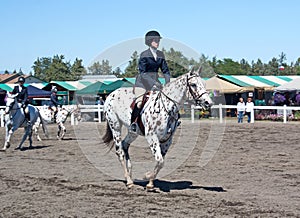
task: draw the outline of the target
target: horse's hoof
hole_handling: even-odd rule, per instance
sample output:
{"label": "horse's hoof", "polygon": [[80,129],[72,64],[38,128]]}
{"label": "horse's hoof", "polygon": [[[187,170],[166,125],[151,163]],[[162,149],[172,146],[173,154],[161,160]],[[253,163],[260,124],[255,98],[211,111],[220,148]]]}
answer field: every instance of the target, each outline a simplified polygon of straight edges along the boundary
{"label": "horse's hoof", "polygon": [[146,185],[146,191],[149,192],[156,192],[156,190],[153,185]]}
{"label": "horse's hoof", "polygon": [[128,189],[129,189],[133,188],[134,184],[132,183],[130,183],[126,185]]}
{"label": "horse's hoof", "polygon": [[16,147],[15,150],[21,150],[21,147]]}
{"label": "horse's hoof", "polygon": [[6,150],[7,149],[4,148],[0,149],[0,152],[6,152]]}

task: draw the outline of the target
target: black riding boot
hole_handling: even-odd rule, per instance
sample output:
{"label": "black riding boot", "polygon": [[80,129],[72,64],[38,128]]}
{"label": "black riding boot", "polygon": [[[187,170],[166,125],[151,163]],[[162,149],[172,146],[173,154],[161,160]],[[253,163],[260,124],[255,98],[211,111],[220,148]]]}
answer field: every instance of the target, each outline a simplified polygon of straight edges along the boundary
{"label": "black riding boot", "polygon": [[26,113],[24,111],[25,117],[25,118],[27,122],[28,125],[31,125],[30,118],[30,112]]}
{"label": "black riding boot", "polygon": [[137,119],[140,113],[141,109],[137,107],[137,105],[136,103],[132,112],[131,119],[131,124],[130,129],[134,132],[136,132],[137,128]]}
{"label": "black riding boot", "polygon": [[56,123],[56,116],[58,112],[57,109],[55,112],[54,110],[54,115],[53,122]]}

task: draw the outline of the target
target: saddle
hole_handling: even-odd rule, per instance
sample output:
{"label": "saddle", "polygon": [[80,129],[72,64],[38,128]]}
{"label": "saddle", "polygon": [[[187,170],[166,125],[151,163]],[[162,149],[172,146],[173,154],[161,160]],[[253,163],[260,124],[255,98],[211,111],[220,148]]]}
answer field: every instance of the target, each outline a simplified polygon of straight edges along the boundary
{"label": "saddle", "polygon": [[141,113],[140,113],[144,107],[146,103],[149,99],[149,98],[151,91],[148,91],[144,93],[142,98],[141,107],[139,108],[137,107],[138,101],[137,103],[137,99],[134,99],[130,106],[130,107],[132,110],[131,123],[136,122],[143,135],[145,134],[145,128],[141,119]]}

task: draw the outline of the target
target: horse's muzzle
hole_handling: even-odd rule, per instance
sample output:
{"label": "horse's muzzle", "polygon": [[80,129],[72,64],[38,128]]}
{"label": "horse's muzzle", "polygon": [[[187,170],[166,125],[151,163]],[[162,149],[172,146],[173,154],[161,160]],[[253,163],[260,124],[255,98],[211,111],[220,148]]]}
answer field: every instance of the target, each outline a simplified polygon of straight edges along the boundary
{"label": "horse's muzzle", "polygon": [[196,99],[196,104],[197,106],[201,106],[204,110],[209,110],[213,104],[212,102],[197,100]]}

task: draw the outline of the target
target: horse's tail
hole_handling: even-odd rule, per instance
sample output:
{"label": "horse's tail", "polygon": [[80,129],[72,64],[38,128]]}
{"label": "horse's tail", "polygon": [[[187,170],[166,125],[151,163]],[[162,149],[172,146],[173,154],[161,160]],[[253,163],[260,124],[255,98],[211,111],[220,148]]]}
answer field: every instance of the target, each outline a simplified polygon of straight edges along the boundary
{"label": "horse's tail", "polygon": [[103,137],[102,138],[104,143],[109,146],[110,144],[110,150],[112,149],[113,145],[113,143],[111,143],[113,139],[113,135],[110,127],[108,122],[107,120],[106,131]]}
{"label": "horse's tail", "polygon": [[47,128],[45,120],[44,120],[39,111],[38,110],[39,117],[41,121],[43,131],[47,139],[48,137],[49,139],[49,135],[48,128]]}

